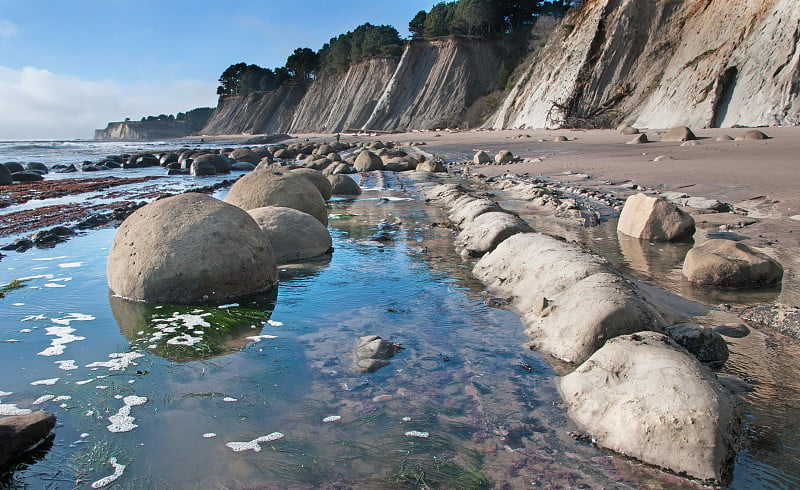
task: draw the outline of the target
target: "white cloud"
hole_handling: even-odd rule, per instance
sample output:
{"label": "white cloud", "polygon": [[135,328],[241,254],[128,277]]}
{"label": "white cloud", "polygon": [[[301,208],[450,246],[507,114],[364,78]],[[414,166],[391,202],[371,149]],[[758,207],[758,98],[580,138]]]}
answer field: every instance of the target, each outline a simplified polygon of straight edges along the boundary
{"label": "white cloud", "polygon": [[15,24],[10,21],[4,19],[0,19],[0,39],[4,39],[9,38],[14,36],[18,33],[18,29]]}
{"label": "white cloud", "polygon": [[158,85],[151,83],[122,84],[112,80],[96,81],[86,81],[74,76],[58,74],[32,67],[16,70],[0,66],[0,140],[41,139],[92,139],[94,129],[104,128],[106,123],[130,117],[135,120],[143,116],[183,112],[198,107],[216,106],[215,83],[192,80],[175,81],[167,85]]}

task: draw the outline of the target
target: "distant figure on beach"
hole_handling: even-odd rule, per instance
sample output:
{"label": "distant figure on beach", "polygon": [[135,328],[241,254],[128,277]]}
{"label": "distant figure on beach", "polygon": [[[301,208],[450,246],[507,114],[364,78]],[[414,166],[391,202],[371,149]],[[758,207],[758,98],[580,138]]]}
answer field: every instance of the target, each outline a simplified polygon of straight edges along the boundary
{"label": "distant figure on beach", "polygon": [[336,143],[339,143],[340,141],[340,135],[341,137],[340,133],[338,133],[335,135]]}

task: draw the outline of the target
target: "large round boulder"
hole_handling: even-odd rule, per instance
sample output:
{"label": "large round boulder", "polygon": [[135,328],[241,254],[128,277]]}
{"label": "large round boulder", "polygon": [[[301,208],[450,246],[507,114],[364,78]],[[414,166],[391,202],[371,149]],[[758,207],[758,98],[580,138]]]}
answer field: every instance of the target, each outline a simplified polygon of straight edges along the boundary
{"label": "large round boulder", "polygon": [[122,223],[116,234],[108,257],[107,276],[109,287],[116,295],[133,300],[162,303],[195,303],[203,301],[222,301],[264,292],[275,286],[277,279],[277,269],[271,244],[256,222],[245,211],[201,193],[185,193],[155,201],[137,210]]}
{"label": "large round boulder", "polygon": [[12,183],[13,179],[10,172],[5,165],[0,165],[0,185],[7,185]]}
{"label": "large round boulder", "polygon": [[672,128],[662,135],[660,139],[663,142],[682,142],[689,141],[697,139],[691,129],[685,126],[679,126]]}
{"label": "large round boulder", "polygon": [[30,410],[22,409],[29,412],[0,418],[0,467],[4,467],[28,451],[42,444],[52,433],[56,424],[56,418],[53,414],[43,411],[30,412]]}
{"label": "large round boulder", "polygon": [[328,200],[332,197],[331,185],[326,176],[319,170],[308,168],[298,168],[291,171],[292,173],[302,175],[311,181],[321,194],[324,200]]}
{"label": "large round boulder", "polygon": [[752,249],[742,242],[720,239],[712,239],[688,251],[683,266],[683,274],[691,284],[727,288],[753,288],[774,286],[781,282],[783,274],[783,268],[778,262],[765,254]]}
{"label": "large round boulder", "polygon": [[418,163],[416,167],[416,171],[421,171],[433,173],[446,173],[447,169],[444,164],[441,160],[433,160],[431,161],[427,160]]}
{"label": "large round boulder", "polygon": [[489,155],[484,150],[480,150],[475,153],[473,159],[473,163],[477,165],[482,165],[490,163],[491,159]]}
{"label": "large round boulder", "polygon": [[3,166],[11,173],[21,172],[25,170],[23,163],[11,161],[9,162],[5,162],[1,164]]}
{"label": "large round boulder", "polygon": [[190,174],[194,176],[205,176],[216,175],[216,168],[214,164],[210,161],[197,159],[192,161],[189,165]]}
{"label": "large round boulder", "polygon": [[277,264],[283,264],[315,257],[325,254],[331,249],[332,240],[327,228],[311,215],[294,209],[283,207],[262,207],[249,210],[248,212],[259,225],[268,238],[274,251]]}
{"label": "large round boulder", "polygon": [[638,193],[627,198],[619,219],[617,230],[621,233],[639,239],[655,241],[677,241],[691,238],[695,231],[695,223],[693,218],[673,204],[663,199],[648,196],[642,193]]}
{"label": "large round boulder", "polygon": [[504,240],[517,233],[528,233],[534,230],[523,220],[517,216],[503,212],[488,212],[478,216],[472,221],[465,225],[456,240],[456,247],[461,250],[463,254],[469,257],[479,257],[493,250]]}
{"label": "large round boulder", "polygon": [[335,174],[327,177],[331,185],[332,193],[334,195],[346,195],[350,196],[359,195],[362,193],[360,186],[351,178],[342,174]]}
{"label": "large round boulder", "polygon": [[357,172],[363,172],[379,170],[383,170],[383,162],[381,158],[370,150],[361,151],[354,162],[354,167]]}
{"label": "large round boulder", "polygon": [[231,163],[227,156],[221,154],[207,153],[194,158],[194,163],[209,163],[213,165],[216,173],[218,174],[230,172]]}
{"label": "large round boulder", "polygon": [[724,483],[730,478],[739,442],[740,424],[735,400],[710,371],[665,335],[652,332],[640,332],[611,339],[576,370],[560,380],[560,389],[568,407],[569,415],[592,439],[597,445],[663,468],[711,483]]}
{"label": "large round boulder", "polygon": [[233,160],[237,162],[243,162],[250,163],[254,165],[258,164],[261,158],[254,152],[248,148],[239,148],[232,151],[228,156]]}
{"label": "large round boulder", "polygon": [[316,186],[304,175],[282,170],[257,169],[241,178],[229,189],[225,202],[235,205],[245,210],[268,206],[277,206],[293,208],[313,216],[324,225],[328,224],[327,209],[323,198]]}

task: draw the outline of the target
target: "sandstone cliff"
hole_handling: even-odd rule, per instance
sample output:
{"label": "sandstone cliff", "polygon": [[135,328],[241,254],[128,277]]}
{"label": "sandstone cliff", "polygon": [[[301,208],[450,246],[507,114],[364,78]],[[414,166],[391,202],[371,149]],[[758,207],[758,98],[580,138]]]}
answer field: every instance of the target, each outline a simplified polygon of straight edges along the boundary
{"label": "sandstone cliff", "polygon": [[500,64],[500,54],[493,43],[480,39],[451,37],[437,40],[423,41],[413,41],[405,51],[394,75],[388,84],[364,128],[386,130],[434,129],[460,126],[467,110],[478,98],[491,92],[496,86],[496,78]]}
{"label": "sandstone cliff", "polygon": [[292,132],[338,132],[351,128],[360,128],[365,125],[385,87],[390,81],[397,67],[397,57],[380,57],[366,60],[353,66],[343,75],[324,76],[314,82],[297,108],[290,126],[288,130]]}
{"label": "sandstone cliff", "polygon": [[195,134],[202,129],[215,110],[211,108],[197,108],[188,112],[179,119],[162,115],[157,118],[152,116],[140,121],[125,121],[108,123],[106,128],[95,130],[94,140],[147,140],[179,138]]}
{"label": "sandstone cliff", "polygon": [[680,124],[714,127],[741,125],[800,124],[800,11],[796,0],[745,0],[738,2],[722,0],[589,0],[579,9],[567,16],[542,49],[531,58],[530,64],[489,125],[496,128],[537,127],[627,123],[642,127],[664,128]]}
{"label": "sandstone cliff", "polygon": [[306,88],[301,85],[283,85],[273,92],[256,93],[240,96],[220,97],[216,110],[202,130],[201,134],[213,135],[230,134],[257,134],[286,132],[291,123],[294,112],[305,94]]}

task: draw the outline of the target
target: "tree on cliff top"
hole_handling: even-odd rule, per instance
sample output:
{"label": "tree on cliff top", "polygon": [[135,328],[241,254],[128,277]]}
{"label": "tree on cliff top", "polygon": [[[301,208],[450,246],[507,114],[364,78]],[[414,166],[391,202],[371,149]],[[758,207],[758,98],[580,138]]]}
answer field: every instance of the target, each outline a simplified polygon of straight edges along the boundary
{"label": "tree on cliff top", "polygon": [[305,82],[315,79],[315,74],[319,67],[319,55],[308,47],[303,48],[297,48],[288,58],[285,67],[288,71],[290,76],[294,79]]}
{"label": "tree on cliff top", "polygon": [[396,56],[402,53],[402,41],[397,30],[393,27],[386,25],[376,26],[366,23],[354,30],[333,38],[321,48],[319,52],[320,70],[326,72],[341,73],[346,71],[350,65],[371,57],[380,56]]}

